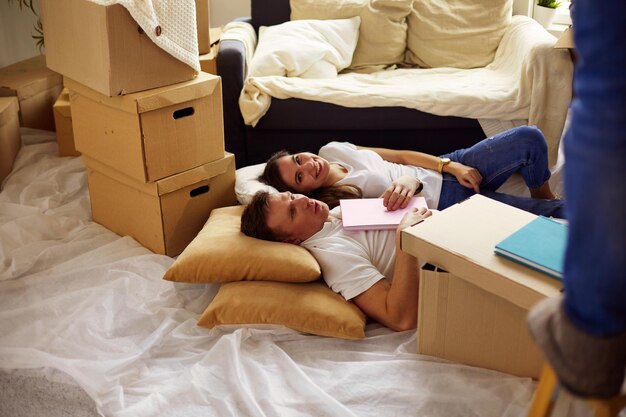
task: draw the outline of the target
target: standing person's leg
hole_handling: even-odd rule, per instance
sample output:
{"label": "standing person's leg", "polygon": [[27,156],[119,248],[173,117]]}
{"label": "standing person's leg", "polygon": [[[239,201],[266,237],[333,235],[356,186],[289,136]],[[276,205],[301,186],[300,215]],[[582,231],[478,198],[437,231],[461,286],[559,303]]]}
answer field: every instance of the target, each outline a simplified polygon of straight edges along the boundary
{"label": "standing person's leg", "polygon": [[623,180],[626,151],[626,3],[622,0],[609,0],[600,7],[594,0],[575,0],[573,12],[574,36],[578,57],[574,77],[574,90],[576,94],[571,107],[571,125],[564,139],[565,163],[565,187],[568,198],[567,212],[569,221],[569,230],[564,269],[564,296],[544,300],[532,309],[528,319],[531,332],[555,371],[562,385],[579,395],[608,397],[618,393],[624,381],[626,362],[626,190]]}
{"label": "standing person's leg", "polygon": [[506,131],[485,139],[469,148],[457,150],[442,156],[475,168],[481,173],[483,180],[480,185],[481,190],[495,191],[513,174],[517,171],[521,174],[533,197],[542,198],[554,198],[547,182],[551,175],[548,168],[547,145],[544,137],[540,130],[535,127],[527,126],[521,126]]}

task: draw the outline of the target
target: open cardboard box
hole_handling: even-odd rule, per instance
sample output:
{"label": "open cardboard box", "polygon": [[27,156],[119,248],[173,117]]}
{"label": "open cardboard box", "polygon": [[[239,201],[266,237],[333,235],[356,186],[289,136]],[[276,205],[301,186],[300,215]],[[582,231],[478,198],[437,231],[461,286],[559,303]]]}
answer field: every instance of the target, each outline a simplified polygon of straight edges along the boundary
{"label": "open cardboard box", "polygon": [[535,218],[535,215],[479,195],[475,195],[436,214],[425,221],[402,232],[402,249],[439,269],[421,268],[420,281],[418,324],[418,353],[436,356],[466,364],[492,369],[520,376],[539,378],[543,358],[529,335],[525,319],[528,311],[537,301],[560,292],[561,282],[539,272],[496,255],[493,250],[496,244]]}

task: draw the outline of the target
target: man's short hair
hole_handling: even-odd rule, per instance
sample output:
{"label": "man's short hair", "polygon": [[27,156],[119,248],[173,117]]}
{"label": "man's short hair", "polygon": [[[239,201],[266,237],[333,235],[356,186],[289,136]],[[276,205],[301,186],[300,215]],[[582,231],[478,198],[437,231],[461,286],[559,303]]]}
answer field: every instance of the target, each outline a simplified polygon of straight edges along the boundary
{"label": "man's short hair", "polygon": [[241,231],[246,235],[255,238],[272,241],[281,241],[278,235],[267,226],[267,211],[269,207],[268,203],[269,193],[265,191],[258,191],[253,197],[250,202],[244,210],[241,217]]}

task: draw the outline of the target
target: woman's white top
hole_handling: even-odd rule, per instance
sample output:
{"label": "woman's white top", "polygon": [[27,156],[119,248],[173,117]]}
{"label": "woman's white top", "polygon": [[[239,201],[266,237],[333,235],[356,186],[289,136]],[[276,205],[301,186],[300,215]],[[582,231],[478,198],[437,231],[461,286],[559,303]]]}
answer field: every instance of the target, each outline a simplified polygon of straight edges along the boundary
{"label": "woman's white top", "polygon": [[320,149],[319,156],[333,163],[338,163],[347,169],[347,175],[336,183],[341,185],[348,184],[358,186],[363,192],[363,196],[369,198],[379,198],[391,184],[393,180],[403,175],[409,175],[417,178],[424,185],[420,195],[424,197],[429,208],[437,209],[442,185],[442,175],[436,171],[409,165],[404,165],[386,161],[374,151],[357,149],[355,145],[347,142],[331,142]]}

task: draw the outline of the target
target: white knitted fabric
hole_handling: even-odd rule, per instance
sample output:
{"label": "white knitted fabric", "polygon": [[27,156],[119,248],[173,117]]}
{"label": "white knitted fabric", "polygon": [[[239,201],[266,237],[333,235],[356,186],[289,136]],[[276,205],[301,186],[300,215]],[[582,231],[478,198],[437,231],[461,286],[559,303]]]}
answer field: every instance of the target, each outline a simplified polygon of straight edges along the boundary
{"label": "white knitted fabric", "polygon": [[[192,67],[195,71],[200,72],[200,68],[196,21],[195,0],[89,0],[95,3],[104,5],[119,4],[126,8],[134,19],[153,42],[177,59]],[[160,25],[160,35],[157,36],[157,29]]]}

